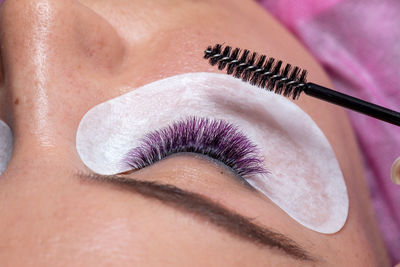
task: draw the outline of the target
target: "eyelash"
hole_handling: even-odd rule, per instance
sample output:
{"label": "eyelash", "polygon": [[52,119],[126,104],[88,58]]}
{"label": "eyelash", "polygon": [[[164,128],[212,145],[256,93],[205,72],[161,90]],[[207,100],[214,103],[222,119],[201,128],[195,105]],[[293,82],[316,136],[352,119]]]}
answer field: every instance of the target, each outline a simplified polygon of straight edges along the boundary
{"label": "eyelash", "polygon": [[137,170],[144,168],[173,154],[183,152],[188,152],[201,154],[221,162],[232,169],[237,174],[244,179],[257,174],[264,174],[268,172],[263,166],[263,162],[260,156],[257,148],[245,135],[241,133],[237,127],[223,120],[216,120],[212,119],[195,117],[194,116],[183,120],[175,122],[171,125],[149,133],[140,141],[140,145],[130,151],[127,155],[125,161],[132,169]]}

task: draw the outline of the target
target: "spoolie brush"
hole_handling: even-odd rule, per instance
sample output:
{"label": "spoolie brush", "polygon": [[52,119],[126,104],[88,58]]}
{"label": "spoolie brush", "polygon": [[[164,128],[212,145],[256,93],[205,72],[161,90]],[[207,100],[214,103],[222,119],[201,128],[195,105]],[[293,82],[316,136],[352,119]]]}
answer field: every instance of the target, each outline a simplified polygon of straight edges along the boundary
{"label": "spoolie brush", "polygon": [[218,65],[218,69],[222,70],[226,68],[227,73],[237,78],[241,78],[244,81],[257,86],[297,100],[302,92],[306,94],[334,104],[342,106],[375,118],[384,121],[400,126],[400,113],[394,111],[330,89],[307,81],[306,79],[307,71],[302,69],[297,66],[293,67],[289,64],[285,64],[281,61],[273,58],[268,58],[264,55],[259,55],[246,49],[242,50],[238,48],[233,49],[229,46],[224,47],[220,44],[216,44],[214,47],[210,46],[204,51],[204,58],[209,60],[210,65]]}

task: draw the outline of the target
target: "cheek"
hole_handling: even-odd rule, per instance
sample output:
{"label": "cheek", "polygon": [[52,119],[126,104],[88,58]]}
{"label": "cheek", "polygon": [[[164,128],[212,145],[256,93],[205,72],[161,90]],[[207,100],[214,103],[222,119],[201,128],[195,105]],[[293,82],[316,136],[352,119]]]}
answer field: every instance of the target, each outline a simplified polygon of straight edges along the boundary
{"label": "cheek", "polygon": [[11,130],[4,122],[0,120],[0,174],[2,174],[5,170],[11,158],[12,153],[13,149],[13,138]]}

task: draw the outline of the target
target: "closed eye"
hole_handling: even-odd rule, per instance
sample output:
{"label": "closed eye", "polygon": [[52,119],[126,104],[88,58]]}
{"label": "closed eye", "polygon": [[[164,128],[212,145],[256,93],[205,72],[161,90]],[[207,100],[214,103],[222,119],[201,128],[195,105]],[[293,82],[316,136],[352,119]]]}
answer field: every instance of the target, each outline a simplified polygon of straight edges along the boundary
{"label": "closed eye", "polygon": [[221,162],[231,169],[240,177],[244,179],[257,174],[265,174],[269,172],[264,168],[262,159],[256,146],[235,126],[223,120],[193,117],[175,122],[171,125],[149,133],[141,140],[139,145],[130,151],[125,158],[125,162],[134,170],[138,170],[144,168],[173,154],[185,152],[201,154]]}

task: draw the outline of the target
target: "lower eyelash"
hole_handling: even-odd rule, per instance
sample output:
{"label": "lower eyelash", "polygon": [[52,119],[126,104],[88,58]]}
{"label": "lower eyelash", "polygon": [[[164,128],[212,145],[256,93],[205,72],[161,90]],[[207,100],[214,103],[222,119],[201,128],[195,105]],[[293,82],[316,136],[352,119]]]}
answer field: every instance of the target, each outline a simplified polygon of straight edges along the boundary
{"label": "lower eyelash", "polygon": [[142,169],[175,153],[185,152],[198,153],[219,161],[223,163],[234,171],[242,178],[246,178],[258,174],[265,174],[269,172],[263,167],[263,161],[260,156],[257,147],[245,135],[241,133],[237,127],[223,120],[217,120],[192,116],[184,120],[178,121],[166,127],[149,133],[140,141],[140,145],[130,151],[125,158],[125,162],[135,170]]}

